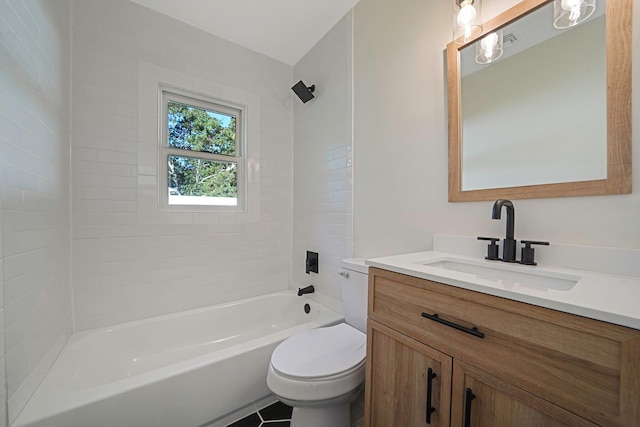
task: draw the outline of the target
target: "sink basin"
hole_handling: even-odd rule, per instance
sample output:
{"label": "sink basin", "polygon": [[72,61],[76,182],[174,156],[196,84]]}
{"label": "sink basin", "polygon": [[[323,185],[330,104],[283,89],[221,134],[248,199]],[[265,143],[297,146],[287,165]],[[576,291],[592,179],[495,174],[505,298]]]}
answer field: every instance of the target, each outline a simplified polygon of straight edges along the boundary
{"label": "sink basin", "polygon": [[431,267],[473,275],[480,280],[491,282],[493,286],[511,290],[518,288],[529,288],[543,290],[570,291],[581,278],[580,276],[553,272],[511,264],[503,263],[499,261],[495,263],[448,258],[440,258],[419,263]]}

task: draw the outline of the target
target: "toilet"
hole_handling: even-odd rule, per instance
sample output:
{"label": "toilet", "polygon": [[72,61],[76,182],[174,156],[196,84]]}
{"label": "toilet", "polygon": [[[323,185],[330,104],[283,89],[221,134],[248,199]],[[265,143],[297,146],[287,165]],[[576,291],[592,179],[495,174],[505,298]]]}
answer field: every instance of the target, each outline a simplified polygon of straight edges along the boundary
{"label": "toilet", "polygon": [[365,373],[367,298],[368,286],[368,268],[362,259],[347,259],[342,261],[341,281],[345,322],[337,325],[309,330],[295,335],[285,340],[277,346],[272,355],[267,376],[268,388],[284,403],[293,407],[291,427],[351,427],[350,404],[363,389]]}

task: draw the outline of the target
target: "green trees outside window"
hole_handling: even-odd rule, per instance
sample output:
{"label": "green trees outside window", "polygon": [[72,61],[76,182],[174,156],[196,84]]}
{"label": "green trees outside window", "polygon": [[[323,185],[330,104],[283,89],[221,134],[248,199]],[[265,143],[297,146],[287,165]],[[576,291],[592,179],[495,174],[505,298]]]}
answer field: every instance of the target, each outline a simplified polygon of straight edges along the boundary
{"label": "green trees outside window", "polygon": [[[167,156],[168,168],[168,185],[170,195],[218,197],[238,197],[238,163],[232,158],[239,156],[236,138],[236,117],[221,113],[198,108],[172,101],[168,101],[168,115],[167,120],[168,130],[168,147],[185,151],[185,156],[171,154]],[[216,155],[216,160],[204,157],[198,158],[196,153],[208,153]],[[219,156],[230,156],[229,160],[225,161]]]}

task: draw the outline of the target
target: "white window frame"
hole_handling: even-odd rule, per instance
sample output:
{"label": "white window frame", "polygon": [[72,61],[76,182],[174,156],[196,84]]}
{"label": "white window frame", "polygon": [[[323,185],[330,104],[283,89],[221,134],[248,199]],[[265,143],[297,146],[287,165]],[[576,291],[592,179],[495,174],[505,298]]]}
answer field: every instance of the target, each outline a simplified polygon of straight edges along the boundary
{"label": "white window frame", "polygon": [[[138,70],[138,94],[137,165],[132,168],[132,174],[138,178],[137,193],[137,219],[140,224],[159,225],[191,224],[219,226],[223,229],[229,225],[252,224],[260,223],[261,217],[261,100],[259,94],[236,87],[229,86],[218,80],[215,74],[208,73],[206,78],[142,61],[140,60]],[[202,96],[206,99],[213,99],[224,105],[236,106],[242,109],[244,121],[242,128],[245,140],[246,178],[245,184],[246,189],[244,210],[222,210],[216,207],[187,205],[172,206],[173,210],[162,209],[160,187],[163,195],[168,184],[166,176],[162,176],[159,169],[160,133],[162,113],[161,88]]]}
{"label": "white window frame", "polygon": [[[159,210],[169,212],[246,212],[247,200],[247,166],[246,115],[244,106],[194,93],[178,88],[160,85],[160,117],[158,121],[160,125],[159,133],[158,168],[158,200],[160,204]],[[168,155],[170,155],[223,162],[233,162],[237,164],[237,205],[211,204],[169,204],[168,167]],[[169,100],[189,106],[228,115],[236,118],[236,156],[221,155],[202,151],[195,151],[169,147],[168,140],[168,108]]]}

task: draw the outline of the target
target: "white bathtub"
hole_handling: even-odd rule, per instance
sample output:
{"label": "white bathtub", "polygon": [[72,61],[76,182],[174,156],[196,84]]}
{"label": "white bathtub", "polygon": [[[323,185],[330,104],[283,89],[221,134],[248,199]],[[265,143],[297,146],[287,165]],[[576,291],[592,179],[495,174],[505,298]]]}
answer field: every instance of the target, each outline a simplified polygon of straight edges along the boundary
{"label": "white bathtub", "polygon": [[[302,330],[335,324],[344,320],[342,316],[308,299],[287,291],[120,325],[76,333],[69,340],[48,374],[13,426],[46,427],[195,427],[219,419],[218,424],[229,415],[272,396],[266,384],[266,375],[271,352],[282,340]],[[307,315],[303,307],[307,302],[312,308]]]}

